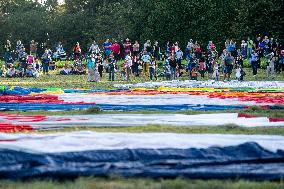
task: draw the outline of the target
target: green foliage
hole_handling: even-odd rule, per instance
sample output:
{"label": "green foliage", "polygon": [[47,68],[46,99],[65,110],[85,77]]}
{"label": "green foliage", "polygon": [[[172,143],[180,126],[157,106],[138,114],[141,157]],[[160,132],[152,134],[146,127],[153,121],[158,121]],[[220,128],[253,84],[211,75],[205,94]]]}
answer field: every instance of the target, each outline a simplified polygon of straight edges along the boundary
{"label": "green foliage", "polygon": [[263,0],[256,1],[242,0],[219,1],[221,0],[195,0],[191,1],[183,0],[145,0],[141,1],[137,0],[120,0],[116,1],[106,0],[65,0],[65,4],[59,6],[56,0],[48,0],[43,4],[30,0],[0,0],[0,43],[2,43],[7,39],[11,39],[14,44],[17,39],[22,39],[26,45],[32,38],[41,43],[47,41],[50,47],[61,40],[69,52],[76,41],[82,44],[82,49],[86,50],[88,44],[95,40],[101,43],[107,38],[113,38],[117,40],[121,40],[127,37],[143,41],[147,39],[158,40],[162,44],[168,40],[173,41],[179,41],[183,47],[190,38],[200,41],[204,49],[209,40],[213,40],[217,46],[218,50],[224,49],[224,41],[228,38],[244,39],[248,36],[254,37],[259,34],[273,36],[283,41],[284,23],[282,13],[284,1],[276,0],[267,1]]}

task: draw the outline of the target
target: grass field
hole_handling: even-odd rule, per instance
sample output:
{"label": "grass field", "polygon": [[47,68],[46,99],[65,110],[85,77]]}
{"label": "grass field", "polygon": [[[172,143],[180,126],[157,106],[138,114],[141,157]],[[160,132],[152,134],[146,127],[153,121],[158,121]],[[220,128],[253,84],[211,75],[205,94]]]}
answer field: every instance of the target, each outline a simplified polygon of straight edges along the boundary
{"label": "grass field", "polygon": [[[176,179],[158,179],[156,180],[144,178],[129,179],[113,177],[115,178],[80,178],[76,180],[60,181],[49,180],[13,181],[0,181],[0,188],[7,189],[95,189],[157,189],[178,189],[182,188],[187,189],[221,189],[225,188],[236,189],[242,189],[246,188],[253,189],[280,189],[284,188],[284,182],[261,182],[238,180],[192,180],[180,178]],[[78,125],[78,127],[65,129],[63,131],[91,130],[99,132],[161,132],[184,133],[198,133],[231,134],[247,134],[284,135],[284,128],[279,127],[261,128],[243,128],[232,125],[227,125],[219,127],[181,127],[171,126],[151,125],[140,127],[99,128],[94,128],[90,129],[84,128],[84,125]],[[69,89],[79,88],[88,88],[107,89],[112,88],[113,82],[107,81],[107,73],[100,83],[88,83],[86,75],[66,76],[56,75],[57,71],[48,76],[42,76],[38,78],[0,78],[0,85],[27,87],[50,88],[48,87]],[[284,117],[284,110],[266,110],[255,107],[244,110],[210,111],[180,111],[176,112],[166,111],[141,111],[131,112],[136,114],[140,113],[144,114],[159,113],[174,113],[191,114],[214,113],[222,113],[226,112],[251,114],[257,116],[280,117]],[[27,115],[35,114],[50,115],[74,115],[91,114],[128,113],[119,111],[102,111],[90,109],[91,110],[54,112],[43,111],[21,112],[16,111],[4,113],[11,113]],[[258,77],[252,78],[251,69],[246,69],[247,76],[244,80],[284,80],[284,74],[278,75],[274,79],[270,78],[266,78],[265,70],[259,70]],[[133,83],[149,81],[149,78],[143,76],[139,78],[132,78],[130,83]],[[122,80],[117,72],[115,83],[127,83]],[[38,133],[49,133],[51,132],[41,131]],[[189,79],[185,76],[181,80]],[[199,77],[198,80],[204,80]]]}
{"label": "grass field", "polygon": [[81,178],[74,181],[64,181],[60,182],[56,181],[33,181],[21,182],[19,185],[19,182],[5,181],[1,181],[0,186],[1,189],[284,189],[284,182],[260,182],[240,180],[235,181],[227,180],[210,180],[206,181],[202,180],[191,180],[179,178],[177,179],[159,179],[155,180],[151,179],[134,179],[112,178]]}

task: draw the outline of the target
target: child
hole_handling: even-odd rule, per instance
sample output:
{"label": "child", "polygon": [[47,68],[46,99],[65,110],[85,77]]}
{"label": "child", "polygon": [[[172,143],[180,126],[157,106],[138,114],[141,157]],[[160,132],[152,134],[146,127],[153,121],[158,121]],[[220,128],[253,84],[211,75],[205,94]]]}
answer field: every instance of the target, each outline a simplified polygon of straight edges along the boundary
{"label": "child", "polygon": [[244,75],[245,77],[245,72],[243,70],[241,65],[237,64],[236,73],[236,79],[239,81],[243,81]]}
{"label": "child", "polygon": [[126,72],[126,68],[127,70],[126,65],[127,65],[126,61],[122,64],[121,75],[122,80],[126,80],[127,79]]}
{"label": "child", "polygon": [[153,80],[153,75],[157,80],[155,72],[156,66],[156,58],[154,57],[152,57],[152,59],[149,65],[149,68],[150,80]]}
{"label": "child", "polygon": [[215,81],[219,81],[219,65],[217,61],[213,61],[213,67],[214,71],[212,77],[212,79],[215,79]]}
{"label": "child", "polygon": [[13,65],[14,64],[9,63],[11,64],[8,64],[8,68],[9,67],[6,74],[7,77],[11,78],[16,76],[16,71]]}
{"label": "child", "polygon": [[94,80],[94,73],[95,69],[94,71],[95,63],[94,54],[91,54],[89,58],[87,59],[88,75],[88,82],[93,82]]}
{"label": "child", "polygon": [[193,67],[191,71],[191,74],[190,79],[192,80],[196,80],[197,82],[197,71],[196,67]]}
{"label": "child", "polygon": [[169,64],[169,60],[167,59],[166,58],[164,65],[164,76],[166,80],[170,80],[171,78],[171,68]]}
{"label": "child", "polygon": [[204,78],[204,75],[206,70],[205,55],[206,54],[202,53],[199,63],[199,73],[200,73],[202,78]]}

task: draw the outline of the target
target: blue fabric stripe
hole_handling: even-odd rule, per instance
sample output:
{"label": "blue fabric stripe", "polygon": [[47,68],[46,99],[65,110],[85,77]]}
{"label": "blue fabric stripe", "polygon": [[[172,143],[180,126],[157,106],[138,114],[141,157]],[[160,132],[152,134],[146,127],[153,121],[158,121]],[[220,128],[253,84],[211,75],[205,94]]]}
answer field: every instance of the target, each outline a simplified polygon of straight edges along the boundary
{"label": "blue fabric stripe", "polygon": [[167,178],[182,177],[205,179],[228,179],[241,178],[261,180],[272,180],[284,178],[284,151],[279,151],[274,153],[264,149],[256,143],[245,143],[240,145],[220,148],[218,147],[212,147],[205,149],[198,149],[194,148],[186,149],[133,149],[111,150],[102,150],[62,153],[46,154],[34,154],[26,152],[0,149],[0,179],[17,179],[41,177],[48,178],[72,178],[80,176],[103,176],[118,175],[126,177],[147,177],[156,178],[160,177]]}

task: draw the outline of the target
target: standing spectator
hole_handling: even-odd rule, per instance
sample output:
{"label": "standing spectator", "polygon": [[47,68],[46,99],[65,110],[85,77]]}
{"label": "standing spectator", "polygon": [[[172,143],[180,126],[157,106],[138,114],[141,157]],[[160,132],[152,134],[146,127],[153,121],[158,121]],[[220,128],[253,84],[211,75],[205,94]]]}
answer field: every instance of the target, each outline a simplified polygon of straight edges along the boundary
{"label": "standing spectator", "polygon": [[131,51],[131,49],[132,45],[129,38],[126,38],[125,42],[123,43],[124,51],[124,55],[126,58],[127,54],[128,56],[129,54]]}
{"label": "standing spectator", "polygon": [[224,77],[224,81],[227,79],[229,82],[230,78],[234,64],[234,58],[231,54],[231,52],[228,52],[226,57],[225,58],[225,66]]}
{"label": "standing spectator", "polygon": [[116,61],[113,56],[114,55],[110,54],[108,59],[108,63],[109,77],[109,81],[114,81],[115,77],[115,71]]}
{"label": "standing spectator", "polygon": [[147,40],[144,44],[144,51],[150,52],[151,45],[151,41],[149,40]]}
{"label": "standing spectator", "polygon": [[24,47],[24,46],[21,41],[22,40],[18,40],[16,43],[16,52],[18,62],[20,59],[20,54],[22,51]]}
{"label": "standing spectator", "polygon": [[250,58],[252,53],[253,44],[255,44],[252,42],[254,41],[249,38],[251,37],[248,37],[247,44],[247,58]]}
{"label": "standing spectator", "polygon": [[139,69],[138,71],[139,64],[138,55],[134,55],[133,60],[133,64],[132,68],[134,68],[132,70],[135,77],[138,77],[139,75]]}
{"label": "standing spectator", "polygon": [[26,72],[27,64],[27,59],[28,55],[25,51],[25,47],[24,49],[23,47],[19,54],[18,56],[19,56],[20,65],[22,73],[25,73]]}
{"label": "standing spectator", "polygon": [[256,77],[257,73],[258,65],[257,64],[258,58],[259,60],[258,53],[256,51],[252,51],[251,58],[250,60],[253,73],[253,77]]}
{"label": "standing spectator", "polygon": [[5,62],[6,68],[8,64],[8,63],[12,63],[13,64],[14,62],[12,56],[12,48],[10,40],[7,40],[5,46],[4,45],[5,52],[4,56]]}
{"label": "standing spectator", "polygon": [[247,44],[244,39],[243,41],[242,39],[241,48],[241,54],[243,58],[247,58]]}
{"label": "standing spectator", "polygon": [[180,69],[182,69],[182,64],[181,64],[183,56],[183,53],[179,47],[175,54],[175,60],[179,69],[178,68],[178,72],[177,75],[180,76]]}
{"label": "standing spectator", "polygon": [[185,55],[186,53],[186,57],[190,52],[193,52],[194,48],[193,40],[191,38],[187,45]]}
{"label": "standing spectator", "polygon": [[93,41],[93,42],[89,49],[89,53],[91,53],[96,54],[100,52],[100,50],[98,44],[97,45],[96,41]]}
{"label": "standing spectator", "polygon": [[103,59],[101,54],[97,54],[96,63],[98,66],[98,70],[100,78],[104,77],[103,76],[103,72],[104,68],[103,63]]}
{"label": "standing spectator", "polygon": [[168,58],[170,55],[170,50],[171,47],[170,44],[169,40],[166,44],[165,49],[165,56]]}
{"label": "standing spectator", "polygon": [[164,77],[166,80],[170,80],[171,78],[171,67],[169,63],[169,59],[168,57],[165,61],[164,66]]}
{"label": "standing spectator", "polygon": [[120,58],[120,52],[121,54],[120,46],[116,40],[115,43],[112,44],[110,48],[113,54],[116,61],[118,61]]}
{"label": "standing spectator", "polygon": [[94,56],[94,55],[92,52],[90,56],[87,60],[88,74],[88,82],[94,82],[95,78],[95,70],[96,62]]}
{"label": "standing spectator", "polygon": [[206,61],[205,55],[203,52],[202,54],[199,61],[199,73],[200,73],[202,78],[204,78],[204,75],[206,70],[206,66],[205,59]]}
{"label": "standing spectator", "polygon": [[149,66],[151,59],[151,58],[150,54],[146,51],[144,51],[143,54],[142,58],[141,58],[143,62],[143,71],[144,75],[148,75],[149,71]]}
{"label": "standing spectator", "polygon": [[107,57],[108,59],[111,54],[111,48],[112,44],[108,38],[103,44],[103,47],[106,59]]}
{"label": "standing spectator", "polygon": [[157,80],[155,72],[156,66],[156,58],[154,57],[153,56],[150,62],[149,67],[150,80],[152,81],[153,79],[153,75]]}
{"label": "standing spectator", "polygon": [[38,43],[33,40],[30,42],[30,55],[33,55],[35,58],[37,55],[37,49]]}
{"label": "standing spectator", "polygon": [[177,64],[175,59],[174,55],[171,55],[169,62],[169,63],[171,67],[171,79],[176,79],[177,74],[176,71]]}
{"label": "standing spectator", "polygon": [[131,55],[131,52],[129,51],[125,58],[125,62],[126,66],[125,64],[126,70],[126,80],[128,81],[130,77],[131,71],[131,70],[133,63]]}
{"label": "standing spectator", "polygon": [[268,37],[269,36],[265,36],[264,41],[263,39],[264,47],[264,56],[267,56],[270,52],[269,53],[270,49],[270,41]]}
{"label": "standing spectator", "polygon": [[266,72],[267,76],[268,79],[270,75],[271,76],[272,76],[273,79],[275,75],[275,64],[276,58],[275,60],[274,54],[272,51],[271,53],[267,55],[268,63]]}
{"label": "standing spectator", "polygon": [[215,81],[219,81],[219,66],[218,61],[215,61],[214,59],[213,63],[213,67],[214,71],[212,75],[212,79],[215,79]]}
{"label": "standing spectator", "polygon": [[276,72],[279,73],[282,71],[283,73],[284,71],[284,50],[281,50],[280,54],[278,58],[278,65],[276,69]]}
{"label": "standing spectator", "polygon": [[135,42],[132,47],[133,52],[133,56],[138,56],[140,51],[140,45],[137,40],[136,42],[135,40]]}
{"label": "standing spectator", "polygon": [[48,75],[49,75],[48,70],[49,72],[49,63],[51,59],[50,54],[49,56],[48,50],[45,50],[45,53],[42,55],[41,60],[42,58],[43,73],[43,74]]}
{"label": "standing spectator", "polygon": [[76,61],[80,60],[81,52],[81,48],[79,42],[77,42],[73,48],[74,57],[74,61]]}
{"label": "standing spectator", "polygon": [[191,80],[195,80],[196,75],[197,74],[193,72],[196,72],[197,65],[198,63],[194,53],[192,53],[190,57],[188,59],[188,66],[187,66],[189,77]]}
{"label": "standing spectator", "polygon": [[153,56],[153,58],[154,56],[156,60],[159,60],[160,51],[160,47],[158,43],[158,41],[156,41],[153,46],[153,54],[152,52]]}

